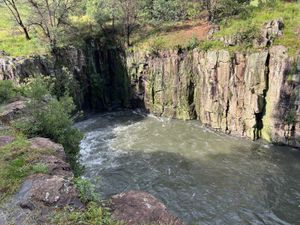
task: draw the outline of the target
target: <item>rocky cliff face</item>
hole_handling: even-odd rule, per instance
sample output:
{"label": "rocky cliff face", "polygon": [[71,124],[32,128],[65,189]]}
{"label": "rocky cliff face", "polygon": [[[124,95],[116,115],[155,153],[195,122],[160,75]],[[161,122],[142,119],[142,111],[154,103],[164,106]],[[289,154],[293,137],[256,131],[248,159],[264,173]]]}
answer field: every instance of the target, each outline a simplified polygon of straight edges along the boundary
{"label": "rocky cliff face", "polygon": [[205,52],[197,50],[190,52],[162,51],[154,56],[139,52],[130,54],[127,59],[129,73],[132,82],[132,97],[137,104],[142,105],[150,112],[162,116],[184,119],[197,119],[214,129],[239,136],[245,136],[256,139],[261,137],[270,141],[287,144],[300,147],[300,54],[297,59],[291,58],[287,55],[287,50],[282,46],[275,46],[268,50],[255,53],[238,53],[232,54],[226,50],[211,51]]}
{"label": "rocky cliff face", "polygon": [[16,82],[22,81],[25,77],[31,76],[35,74],[40,74],[49,75],[53,69],[52,60],[48,59],[47,57],[39,56],[25,57],[21,57],[13,58],[0,52],[0,80],[10,79]]}
{"label": "rocky cliff face", "polygon": [[[188,52],[168,51],[163,51],[150,55],[143,52],[135,52],[127,55],[127,69],[124,61],[125,57],[117,49],[107,49],[94,40],[89,40],[84,49],[69,49],[58,52],[55,60],[62,66],[66,66],[81,86],[79,91],[84,97],[84,107],[104,110],[116,107],[127,107],[130,99],[132,107],[141,107],[156,115],[182,119],[198,119],[204,124],[220,131],[239,136],[245,136],[253,139],[262,138],[274,142],[300,147],[300,56],[293,58],[289,57],[286,49],[282,46],[275,46],[269,49],[254,53],[231,53],[225,50],[211,51],[206,52],[198,50]],[[3,55],[0,59],[0,79],[12,79],[18,81],[34,73],[53,74],[56,70],[53,60],[37,57],[28,59],[20,58],[14,59]]]}

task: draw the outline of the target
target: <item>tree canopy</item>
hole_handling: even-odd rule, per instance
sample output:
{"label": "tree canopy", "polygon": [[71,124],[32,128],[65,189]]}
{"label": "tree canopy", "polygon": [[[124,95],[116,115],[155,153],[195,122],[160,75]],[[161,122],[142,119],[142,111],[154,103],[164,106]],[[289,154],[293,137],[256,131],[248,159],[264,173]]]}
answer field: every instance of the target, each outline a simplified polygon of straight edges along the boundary
{"label": "tree canopy", "polygon": [[[63,36],[67,36],[70,32],[80,37],[80,26],[75,21],[88,21],[88,24],[83,24],[81,27],[89,27],[89,34],[96,31],[96,33],[108,31],[122,38],[127,46],[131,45],[130,37],[136,28],[151,24],[158,24],[164,22],[168,22],[188,20],[200,17],[204,15],[208,15],[206,19],[216,22],[228,17],[236,16],[247,11],[249,4],[249,0],[193,0],[189,1],[175,0],[78,0],[0,0],[0,3],[8,8],[13,18],[23,31],[26,39],[30,40],[30,32],[35,31],[41,39],[47,42],[51,49],[57,47]],[[27,8],[27,17],[20,13],[20,6]]]}

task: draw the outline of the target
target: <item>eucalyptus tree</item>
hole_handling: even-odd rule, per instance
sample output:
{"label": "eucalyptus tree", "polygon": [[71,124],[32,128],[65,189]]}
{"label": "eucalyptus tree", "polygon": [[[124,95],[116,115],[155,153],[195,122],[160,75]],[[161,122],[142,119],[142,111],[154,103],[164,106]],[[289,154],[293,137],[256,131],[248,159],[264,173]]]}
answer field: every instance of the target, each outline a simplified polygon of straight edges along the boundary
{"label": "eucalyptus tree", "polygon": [[[21,28],[24,34],[26,39],[29,40],[31,39],[29,33],[27,25],[25,25],[24,19],[22,15],[21,14],[20,6],[23,4],[24,6],[25,1],[23,0],[2,0],[2,1],[9,11],[12,16],[16,22]],[[1,0],[0,2],[1,4]]]}
{"label": "eucalyptus tree", "polygon": [[79,1],[73,0],[26,0],[31,10],[31,15],[29,21],[30,25],[38,29],[40,33],[44,36],[50,45],[51,49],[53,50],[56,48],[58,39],[62,36],[67,28],[72,27],[69,21],[69,17],[72,12],[76,10],[76,7]]}

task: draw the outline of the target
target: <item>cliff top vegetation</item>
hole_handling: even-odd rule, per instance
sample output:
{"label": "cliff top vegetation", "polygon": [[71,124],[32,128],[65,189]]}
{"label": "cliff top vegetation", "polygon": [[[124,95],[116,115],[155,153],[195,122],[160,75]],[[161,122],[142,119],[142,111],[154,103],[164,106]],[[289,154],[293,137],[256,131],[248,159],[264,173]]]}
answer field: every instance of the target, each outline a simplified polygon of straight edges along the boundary
{"label": "cliff top vegetation", "polygon": [[[265,1],[235,0],[209,0],[201,1],[197,0],[187,1],[174,0],[170,1],[158,0],[127,0],[123,1],[117,0],[84,0],[76,1],[54,0],[49,1],[41,0],[20,0],[16,1],[0,0],[0,49],[13,56],[17,56],[48,53],[57,47],[68,45],[81,45],[84,39],[91,37],[112,36],[127,47],[149,50],[149,49],[192,48],[199,47],[203,49],[216,48],[228,48],[219,40],[225,36],[243,34],[247,39],[244,44],[229,47],[230,51],[252,49],[250,42],[255,36],[257,31],[261,29],[268,21],[275,19],[281,19],[284,24],[283,36],[276,38],[273,44],[281,44],[287,46],[290,54],[294,54],[300,49],[300,3],[296,1],[271,0]],[[212,35],[210,30],[218,26],[220,30]]]}

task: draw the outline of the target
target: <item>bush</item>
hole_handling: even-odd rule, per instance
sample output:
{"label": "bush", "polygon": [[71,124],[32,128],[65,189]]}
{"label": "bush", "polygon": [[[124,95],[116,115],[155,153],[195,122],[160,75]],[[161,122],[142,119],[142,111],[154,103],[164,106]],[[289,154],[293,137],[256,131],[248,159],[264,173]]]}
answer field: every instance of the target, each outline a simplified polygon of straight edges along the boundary
{"label": "bush", "polygon": [[30,77],[25,80],[25,83],[22,84],[20,88],[21,94],[29,98],[38,103],[38,102],[42,102],[45,98],[46,96],[50,97],[53,84],[52,86],[52,80],[48,77],[34,76],[36,77]]}
{"label": "bush", "polygon": [[0,104],[3,103],[7,102],[11,100],[17,96],[17,92],[14,87],[13,82],[10,80],[1,80],[0,83]]}
{"label": "bush", "polygon": [[213,15],[211,19],[217,22],[228,19],[228,18],[233,17],[248,18],[246,17],[250,15],[252,7],[249,5],[250,1],[248,0],[220,0],[212,11],[213,11]]}
{"label": "bush", "polygon": [[192,50],[198,47],[200,43],[199,39],[196,37],[192,37],[188,42],[186,46],[186,47],[188,50]]}
{"label": "bush", "polygon": [[15,128],[21,131],[28,136],[32,137],[35,136],[40,136],[49,138],[58,143],[62,144],[65,150],[67,156],[76,173],[78,168],[76,162],[76,158],[79,151],[79,145],[82,138],[82,134],[78,129],[73,127],[72,112],[74,112],[75,108],[72,98],[66,95],[59,99],[50,95],[50,87],[48,79],[42,79],[41,77],[37,77],[30,82],[25,88],[26,95],[31,98],[30,102],[28,104],[29,114],[27,118],[21,121],[18,121],[14,124]]}
{"label": "bush", "polygon": [[153,4],[152,13],[151,18],[157,21],[177,21],[181,20],[186,19],[187,15],[187,5],[184,1],[178,0],[171,0],[167,1],[163,0],[154,0],[152,4]]}
{"label": "bush", "polygon": [[259,38],[260,36],[260,30],[255,26],[251,25],[245,28],[241,28],[241,29],[237,34],[241,42],[241,44],[244,44],[246,48],[247,47],[252,47],[253,45],[253,41]]}
{"label": "bush", "polygon": [[81,89],[81,88],[78,82],[68,68],[64,67],[61,68],[63,69],[59,69],[55,71],[55,77],[53,80],[53,87],[52,91],[55,96],[60,97],[64,96],[66,92],[67,93],[72,97],[74,102],[76,106],[81,107],[83,103],[83,92],[79,90]]}
{"label": "bush", "polygon": [[161,38],[155,38],[150,44],[149,48],[150,54],[157,55],[159,51],[160,50],[162,49],[165,43],[163,39]]}
{"label": "bush", "polygon": [[87,203],[91,201],[97,202],[98,200],[99,202],[99,197],[95,190],[95,186],[89,181],[80,177],[75,179],[75,184],[76,188],[79,192],[79,195],[82,202]]}

